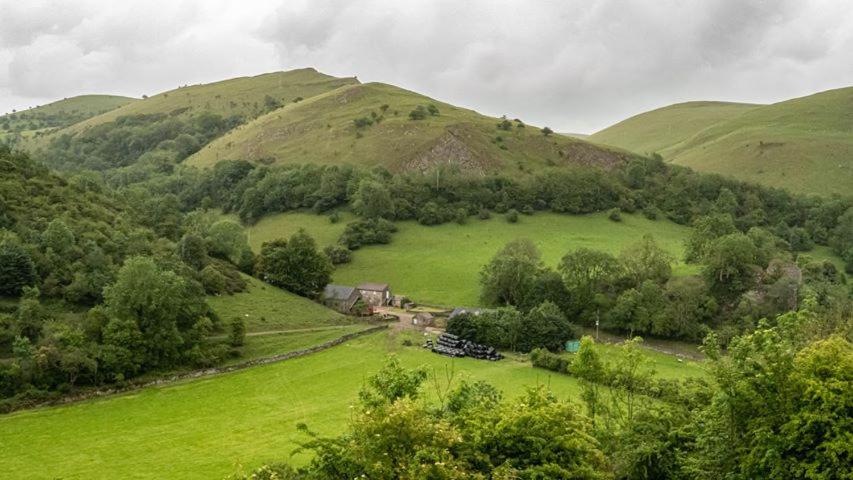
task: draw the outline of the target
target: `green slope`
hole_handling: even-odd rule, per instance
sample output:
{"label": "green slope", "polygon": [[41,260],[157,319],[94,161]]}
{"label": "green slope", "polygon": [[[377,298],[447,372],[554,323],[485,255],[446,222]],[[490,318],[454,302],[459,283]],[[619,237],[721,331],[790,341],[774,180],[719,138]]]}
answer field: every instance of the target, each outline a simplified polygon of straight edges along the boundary
{"label": "green slope", "polygon": [[137,100],[129,97],[105,95],[82,95],[61,100],[26,110],[0,116],[0,139],[17,135],[24,137],[32,136],[41,131],[57,128],[63,128],[132,103]]}
{"label": "green slope", "polygon": [[[507,398],[516,398],[528,386],[547,385],[558,397],[579,400],[580,388],[576,378],[530,367],[529,362],[511,358],[496,363],[465,358],[452,360],[417,347],[402,347],[402,339],[390,332],[371,335],[313,355],[224,375],[179,383],[66,406],[34,410],[0,416],[0,464],[5,478],[50,479],[161,479],[165,478],[198,479],[222,478],[243,468],[249,469],[268,462],[287,460],[303,465],[309,457],[304,453],[291,457],[291,452],[309,437],[297,431],[296,424],[305,421],[312,431],[325,435],[341,434],[363,381],[380,369],[388,354],[395,353],[405,367],[424,366],[442,376],[451,367],[459,379],[486,380],[504,392]],[[703,377],[703,365],[652,352],[646,352],[664,378]],[[417,345],[423,337],[406,336]],[[426,383],[427,393],[433,392],[430,381]],[[605,356],[609,347],[602,347]]]}
{"label": "green slope", "polygon": [[676,104],[643,113],[629,118],[589,136],[590,141],[616,146],[644,154],[657,152],[665,156],[672,149],[676,148],[698,132],[721,121],[728,120],[760,106],[758,105],[739,103],[697,101]]}
{"label": "green slope", "polygon": [[671,161],[700,170],[735,176],[740,179],[782,188],[801,193],[826,194],[836,193],[850,195],[853,191],[853,87],[824,92],[755,109],[729,120],[704,129],[671,153]]}
{"label": "green slope", "polygon": [[[189,164],[204,167],[226,159],[243,159],[265,163],[312,163],[323,164],[346,163],[370,166],[381,165],[393,170],[426,170],[438,165],[451,165],[467,171],[479,172],[506,169],[530,169],[539,164],[594,164],[608,166],[621,161],[627,154],[561,135],[543,136],[537,127],[519,128],[515,121],[508,131],[496,128],[500,119],[483,116],[473,111],[457,107],[390,85],[371,83],[362,85],[349,85],[269,113],[219,138],[188,159]],[[407,114],[419,105],[437,105],[440,114],[427,116],[424,120],[411,120]],[[356,127],[354,119],[372,116],[381,117],[381,121],[361,128]]]}
{"label": "green slope", "polygon": [[[352,262],[338,267],[334,273],[334,282],[353,285],[369,281],[389,283],[395,293],[405,294],[417,301],[451,306],[479,304],[479,271],[506,242],[519,238],[530,238],[540,249],[546,264],[555,267],[564,254],[571,250],[582,247],[597,249],[616,254],[649,233],[678,260],[683,258],[683,242],[690,229],[667,221],[650,221],[639,215],[623,215],[623,221],[618,223],[608,220],[605,214],[581,215],[564,215],[540,212],[532,216],[522,216],[517,224],[510,224],[498,215],[487,221],[471,218],[465,226],[452,223],[435,226],[425,226],[412,222],[400,222],[390,244],[364,247],[354,252]],[[345,227],[346,220],[333,224],[325,217],[311,214],[290,212],[267,217],[247,230],[251,247],[257,251],[263,242],[286,237],[303,227],[322,246],[335,243]],[[675,275],[697,273],[699,267],[678,262],[674,266]]]}
{"label": "green slope", "polygon": [[783,188],[793,192],[824,195],[835,194],[850,195],[853,190],[853,86],[764,106],[712,102],[694,102],[667,107],[633,117],[592,135],[591,140],[624,148],[640,153],[657,152],[669,161],[703,171],[721,174],[773,187]]}
{"label": "green slope", "polygon": [[238,115],[248,119],[255,117],[266,111],[265,100],[268,95],[284,105],[299,97],[306,98],[346,85],[359,83],[355,78],[338,78],[320,73],[311,67],[291,71],[270,73],[251,77],[242,77],[212,83],[181,87],[172,91],[163,92],[76,124],[60,132],[74,134],[96,125],[111,122],[122,116],[150,114],[168,114],[178,116],[187,116],[204,111],[220,114],[224,116]]}

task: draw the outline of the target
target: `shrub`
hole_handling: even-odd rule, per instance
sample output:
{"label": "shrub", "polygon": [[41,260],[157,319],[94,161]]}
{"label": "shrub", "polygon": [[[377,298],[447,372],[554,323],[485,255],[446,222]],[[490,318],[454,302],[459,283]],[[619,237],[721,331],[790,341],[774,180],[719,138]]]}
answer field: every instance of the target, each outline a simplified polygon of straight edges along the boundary
{"label": "shrub", "polygon": [[501,130],[508,131],[512,130],[512,122],[511,122],[505,118],[502,121],[497,124],[497,128]]}
{"label": "shrub", "polygon": [[212,265],[208,265],[202,269],[201,274],[200,272],[202,286],[208,294],[220,294],[226,292],[226,278]]}
{"label": "shrub", "polygon": [[419,105],[409,113],[409,118],[412,120],[423,120],[428,116],[428,112],[426,108],[421,105]]}
{"label": "shrub", "polygon": [[546,137],[551,136],[549,135],[553,134],[553,130],[546,126],[541,129],[541,133]]}
{"label": "shrub", "polygon": [[439,110],[434,104],[430,104],[426,107],[428,112],[431,116],[435,116],[439,115]]}
{"label": "shrub", "polygon": [[229,327],[229,344],[233,347],[238,347],[244,345],[246,334],[246,326],[244,320],[238,317],[236,317],[231,320]]}
{"label": "shrub", "polygon": [[613,208],[608,211],[608,218],[612,221],[617,222],[621,222],[622,218],[621,217],[621,210],[618,208]]}
{"label": "shrub", "polygon": [[521,213],[525,214],[526,215],[532,215],[534,214],[534,210],[533,206],[528,204],[529,205],[524,205],[521,209]]}
{"label": "shrub", "polygon": [[485,208],[481,208],[479,211],[478,216],[481,220],[487,220],[491,218],[491,214],[489,210]]}
{"label": "shrub", "polygon": [[511,209],[505,214],[505,218],[507,222],[512,223],[517,223],[519,219],[519,213],[516,209]]}
{"label": "shrub", "polygon": [[324,253],[329,259],[333,265],[338,265],[348,263],[351,261],[351,250],[342,245],[338,244],[339,245],[330,245],[324,248]]}
{"label": "shrub", "polygon": [[644,217],[650,220],[656,220],[658,217],[658,209],[652,205],[647,205],[642,211]]}
{"label": "shrub", "polygon": [[380,218],[371,218],[352,222],[347,225],[340,239],[340,243],[344,245],[352,251],[364,245],[379,244],[388,244],[391,240],[391,234],[397,230],[394,224],[387,220]]}
{"label": "shrub", "polygon": [[356,128],[364,128],[369,126],[373,124],[373,120],[371,118],[367,117],[361,117],[353,120],[353,122]]}
{"label": "shrub", "polygon": [[459,224],[463,225],[467,223],[468,213],[467,209],[462,208],[458,208],[460,209],[457,209],[454,217],[454,221]]}
{"label": "shrub", "polygon": [[568,373],[568,368],[570,364],[569,359],[543,348],[538,348],[531,351],[530,356],[531,361],[534,367],[542,368],[561,373]]}
{"label": "shrub", "polygon": [[330,223],[335,224],[339,222],[341,218],[339,213],[337,212],[333,212],[333,213],[329,215],[329,219]]}

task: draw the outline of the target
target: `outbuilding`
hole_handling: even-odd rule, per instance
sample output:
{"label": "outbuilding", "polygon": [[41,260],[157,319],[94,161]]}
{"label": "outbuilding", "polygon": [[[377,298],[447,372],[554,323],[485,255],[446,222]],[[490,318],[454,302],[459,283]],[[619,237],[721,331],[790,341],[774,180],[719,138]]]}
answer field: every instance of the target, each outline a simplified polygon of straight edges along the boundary
{"label": "outbuilding", "polygon": [[374,308],[389,305],[392,297],[389,285],[382,283],[364,283],[356,287],[366,305]]}
{"label": "outbuilding", "polygon": [[358,288],[346,286],[329,284],[324,289],[322,300],[323,304],[342,313],[348,314],[352,313],[353,308],[358,301],[363,298]]}

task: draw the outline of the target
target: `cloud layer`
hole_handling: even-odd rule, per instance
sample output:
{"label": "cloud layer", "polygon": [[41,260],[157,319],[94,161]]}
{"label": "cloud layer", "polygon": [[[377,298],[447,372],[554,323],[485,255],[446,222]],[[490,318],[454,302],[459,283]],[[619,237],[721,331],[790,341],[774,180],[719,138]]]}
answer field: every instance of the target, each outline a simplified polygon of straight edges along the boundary
{"label": "cloud layer", "polygon": [[327,73],[395,84],[492,115],[504,114],[564,131],[591,132],[633,114],[670,103],[699,99],[770,102],[841,86],[853,85],[853,11],[844,0],[799,1],[699,0],[604,0],[536,1],[364,0],[359,2],[302,0],[236,2],[221,0],[122,2],[51,2],[0,0],[0,111],[23,108],[82,93],[112,93],[138,96],[183,85],[311,65]]}

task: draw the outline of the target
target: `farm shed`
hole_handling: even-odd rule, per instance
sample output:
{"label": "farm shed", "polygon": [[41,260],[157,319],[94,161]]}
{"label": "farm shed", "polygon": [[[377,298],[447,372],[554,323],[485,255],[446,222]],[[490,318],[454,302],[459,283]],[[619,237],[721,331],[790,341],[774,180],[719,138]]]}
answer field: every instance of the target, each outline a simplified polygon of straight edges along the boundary
{"label": "farm shed", "polygon": [[387,306],[391,301],[391,292],[388,284],[378,283],[365,283],[358,286],[357,289],[366,304],[371,307]]}
{"label": "farm shed", "polygon": [[403,295],[392,295],[391,306],[398,308],[403,308],[406,304],[410,303],[410,299]]}
{"label": "farm shed", "polygon": [[421,312],[414,315],[412,322],[414,325],[421,326],[433,326],[434,322],[434,317],[431,313],[425,312]]}
{"label": "farm shed", "polygon": [[342,313],[351,313],[354,306],[358,300],[362,298],[359,290],[354,287],[328,284],[325,288],[322,297],[322,303],[328,307],[336,310]]}

